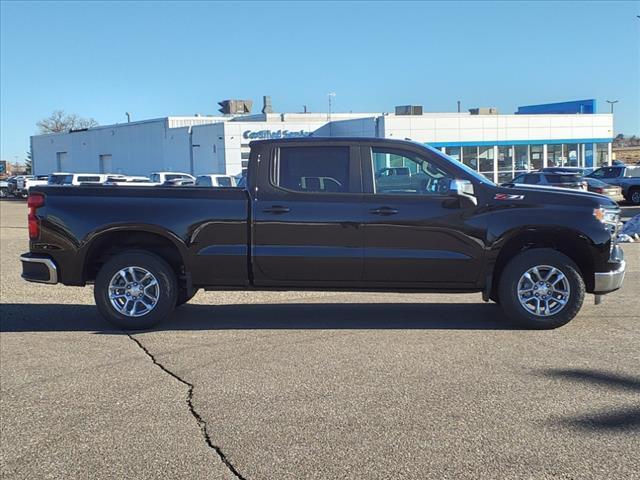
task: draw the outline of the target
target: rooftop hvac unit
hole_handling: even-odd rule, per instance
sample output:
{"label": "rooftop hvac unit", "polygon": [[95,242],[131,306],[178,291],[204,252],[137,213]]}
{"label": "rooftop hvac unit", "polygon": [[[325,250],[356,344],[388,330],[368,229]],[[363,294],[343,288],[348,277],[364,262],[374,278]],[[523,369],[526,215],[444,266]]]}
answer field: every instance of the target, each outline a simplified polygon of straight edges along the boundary
{"label": "rooftop hvac unit", "polygon": [[409,115],[418,116],[423,115],[423,107],[420,105],[406,105],[402,106],[395,106],[395,115]]}
{"label": "rooftop hvac unit", "polygon": [[218,110],[223,114],[246,114],[251,112],[252,104],[252,100],[247,100],[231,99],[229,100],[224,100],[217,103],[222,107]]}
{"label": "rooftop hvac unit", "polygon": [[498,113],[498,109],[494,107],[481,107],[479,108],[475,108],[469,109],[470,114],[473,115],[497,115]]}

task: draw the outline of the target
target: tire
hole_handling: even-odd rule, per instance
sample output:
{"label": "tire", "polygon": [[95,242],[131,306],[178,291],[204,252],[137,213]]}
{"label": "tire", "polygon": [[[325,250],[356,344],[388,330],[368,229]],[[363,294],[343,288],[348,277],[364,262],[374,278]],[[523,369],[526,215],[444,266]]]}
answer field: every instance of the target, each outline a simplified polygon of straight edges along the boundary
{"label": "tire", "polygon": [[[565,325],[575,317],[583,304],[585,293],[585,285],[578,268],[570,258],[555,250],[546,248],[534,249],[521,252],[509,262],[503,271],[499,281],[498,294],[501,306],[508,317],[520,325],[531,329],[552,329]],[[565,277],[563,278],[557,273],[551,273],[554,269]],[[540,277],[536,276],[534,267],[538,267],[537,271]],[[557,289],[550,291],[548,285]],[[543,282],[546,276],[548,282]],[[535,311],[537,304],[539,311]],[[523,292],[521,297],[519,289]],[[520,302],[522,297],[524,305]],[[524,276],[528,273],[529,277]]]}
{"label": "tire", "polygon": [[627,199],[629,202],[635,205],[640,205],[640,188],[635,187],[635,188],[630,189]]}
{"label": "tire", "polygon": [[185,288],[181,288],[178,292],[176,303],[176,307],[178,307],[190,301],[196,294],[198,290],[197,289],[193,289],[189,294],[189,291]]}
{"label": "tire", "polygon": [[[137,250],[131,250],[114,256],[103,265],[96,278],[94,288],[94,298],[99,311],[106,320],[125,329],[146,329],[156,325],[170,316],[176,305],[178,290],[176,274],[164,260],[153,253]],[[111,289],[117,296],[113,301],[109,298]]]}

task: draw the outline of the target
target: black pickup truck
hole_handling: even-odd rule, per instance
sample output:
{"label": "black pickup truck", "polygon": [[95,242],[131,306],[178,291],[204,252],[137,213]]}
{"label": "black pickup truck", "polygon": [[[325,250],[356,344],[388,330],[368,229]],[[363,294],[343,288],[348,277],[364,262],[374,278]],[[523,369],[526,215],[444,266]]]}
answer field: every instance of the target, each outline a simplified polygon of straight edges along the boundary
{"label": "black pickup truck", "polygon": [[[181,187],[51,186],[33,188],[28,200],[30,252],[21,256],[25,280],[79,286],[93,283],[96,305],[105,318],[125,328],[148,328],[170,315],[175,307],[187,302],[198,289],[291,290],[337,290],[413,292],[482,292],[484,301],[497,301],[511,318],[531,328],[554,328],[569,322],[581,308],[586,291],[598,297],[621,287],[625,269],[622,250],[613,242],[620,218],[618,206],[603,195],[536,186],[501,187],[435,149],[412,142],[361,138],[303,138],[252,142],[246,189]],[[400,166],[421,181],[400,183],[382,182],[376,172]]]}

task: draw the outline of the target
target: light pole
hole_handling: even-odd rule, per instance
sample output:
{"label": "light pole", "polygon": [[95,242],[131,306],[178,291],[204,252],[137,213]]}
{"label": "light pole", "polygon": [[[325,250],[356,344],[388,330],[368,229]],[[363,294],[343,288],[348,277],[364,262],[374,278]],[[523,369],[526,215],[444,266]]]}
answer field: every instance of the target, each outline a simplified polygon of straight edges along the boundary
{"label": "light pole", "polygon": [[127,119],[127,123],[130,123],[130,114],[129,112],[125,112]]}
{"label": "light pole", "polygon": [[606,100],[606,102],[610,104],[611,108],[611,112],[609,113],[613,114],[614,112],[614,104],[619,102],[618,100],[610,101],[611,100]]}
{"label": "light pole", "polygon": [[334,92],[329,92],[328,94],[327,92],[328,104],[328,115],[327,119],[329,120],[331,119],[332,107],[332,101],[334,97],[335,99],[336,93]]}

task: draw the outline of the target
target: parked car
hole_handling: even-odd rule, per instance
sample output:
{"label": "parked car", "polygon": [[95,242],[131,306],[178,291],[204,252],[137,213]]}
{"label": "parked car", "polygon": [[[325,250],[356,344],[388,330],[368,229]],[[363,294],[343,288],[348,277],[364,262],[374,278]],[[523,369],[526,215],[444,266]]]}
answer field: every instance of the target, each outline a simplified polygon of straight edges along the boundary
{"label": "parked car", "polygon": [[124,176],[121,178],[117,178],[109,177],[105,183],[105,185],[127,186],[127,187],[138,186],[142,186],[147,187],[159,185],[151,181],[148,177],[142,176]]}
{"label": "parked car", "polygon": [[377,191],[383,192],[400,192],[405,191],[418,192],[427,188],[427,177],[420,172],[414,173],[407,167],[388,167],[380,169],[376,172],[377,186]]}
{"label": "parked car", "polygon": [[583,177],[583,181],[587,182],[588,191],[608,196],[610,198],[614,201],[619,202],[624,199],[621,187],[605,183],[597,179],[589,177]]}
{"label": "parked car", "polygon": [[25,188],[26,181],[35,178],[31,175],[15,175],[17,176],[10,177],[7,181],[7,196],[20,197],[26,198],[27,192]]}
{"label": "parked car", "polygon": [[9,196],[8,191],[8,180],[12,177],[7,177],[7,179],[1,180],[0,181],[0,198],[5,198]]}
{"label": "parked car", "polygon": [[[30,250],[21,257],[24,278],[29,281],[80,286],[94,283],[94,297],[101,315],[124,328],[147,328],[170,316],[175,307],[188,301],[198,289],[280,290],[284,289],[423,292],[482,292],[484,300],[496,300],[511,319],[532,328],[554,328],[567,323],[580,311],[586,292],[600,296],[621,287],[626,269],[622,251],[615,242],[621,212],[616,203],[603,196],[583,191],[524,185],[501,187],[435,149],[411,142],[377,138],[315,138],[251,141],[246,189],[84,187],[35,187],[28,198]],[[385,192],[375,188],[379,179],[372,170],[373,156],[401,157],[408,164],[412,163],[427,175],[434,189],[427,192]],[[341,189],[309,190],[303,186],[302,178],[335,178]]]}
{"label": "parked car", "polygon": [[587,185],[580,174],[574,173],[557,173],[535,172],[521,174],[515,177],[509,182],[503,185],[519,184],[534,185],[539,185],[549,187],[563,188],[579,190],[587,190]]}
{"label": "parked car", "polygon": [[161,185],[164,186],[168,186],[172,187],[179,186],[194,186],[196,182],[192,179],[186,178],[174,178],[172,179],[168,179]]}
{"label": "parked car", "polygon": [[571,173],[578,174],[582,176],[586,176],[594,171],[594,168],[590,167],[570,167],[566,166],[564,167],[546,167],[539,170],[540,172],[555,173]]}
{"label": "parked car", "polygon": [[634,166],[629,166],[623,164],[598,168],[588,176],[602,181],[608,184],[621,187],[622,194],[626,200],[636,205],[640,205],[640,167]]}
{"label": "parked car", "polygon": [[110,179],[114,180],[118,178],[124,178],[124,175],[114,174],[77,173],[66,173],[56,172],[58,173],[53,173],[48,176],[48,185],[75,185],[100,184],[104,183]]}
{"label": "parked car", "polygon": [[160,184],[164,184],[167,180],[184,179],[192,180],[195,184],[195,177],[191,175],[186,173],[176,172],[153,172],[149,177],[152,183]]}
{"label": "parked car", "polygon": [[236,187],[236,181],[235,177],[229,175],[211,174],[207,174],[205,175],[199,175],[196,180],[195,184],[198,186],[217,187]]}

